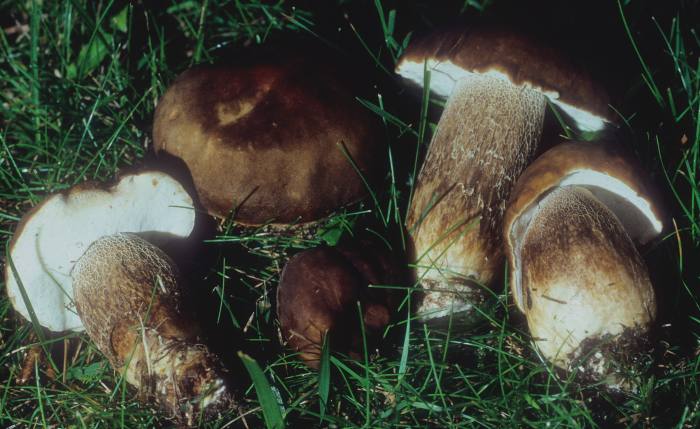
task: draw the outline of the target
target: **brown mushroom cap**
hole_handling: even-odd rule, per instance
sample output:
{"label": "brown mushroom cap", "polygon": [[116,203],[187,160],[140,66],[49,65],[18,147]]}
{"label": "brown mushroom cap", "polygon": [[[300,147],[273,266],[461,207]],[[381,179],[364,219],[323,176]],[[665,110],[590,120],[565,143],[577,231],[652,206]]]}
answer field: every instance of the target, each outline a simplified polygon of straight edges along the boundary
{"label": "brown mushroom cap", "polygon": [[155,113],[153,133],[155,149],[182,159],[189,169],[202,205],[214,216],[225,217],[235,210],[235,220],[242,224],[257,225],[268,223],[284,224],[317,220],[338,208],[361,199],[368,191],[359,174],[372,183],[377,177],[385,151],[376,117],[358,103],[346,82],[341,77],[345,75],[334,66],[304,59],[279,56],[242,65],[198,67],[187,71],[178,77],[161,99]]}
{"label": "brown mushroom cap", "polygon": [[503,228],[508,260],[511,271],[511,289],[516,303],[521,310],[525,311],[519,275],[519,255],[522,238],[537,210],[537,203],[557,187],[574,186],[586,188],[618,218],[633,241],[644,243],[659,235],[663,228],[660,208],[656,206],[652,197],[654,194],[634,162],[622,155],[620,151],[611,145],[599,142],[567,142],[554,147],[542,155],[526,169],[512,190],[510,201],[505,215]]}
{"label": "brown mushroom cap", "polygon": [[448,97],[457,81],[471,74],[487,74],[500,77],[517,86],[524,86],[539,90],[574,119],[581,130],[596,130],[602,128],[605,122],[611,122],[613,117],[608,105],[607,93],[581,68],[577,67],[555,50],[548,48],[521,34],[498,28],[452,28],[433,32],[409,45],[396,68],[398,74],[422,86],[424,65],[431,71],[430,90],[442,96]]}
{"label": "brown mushroom cap", "polygon": [[323,247],[301,252],[289,260],[282,273],[277,293],[277,310],[283,336],[288,345],[300,352],[300,357],[309,367],[318,368],[324,336],[329,332],[332,348],[356,358],[362,353],[362,338],[357,303],[361,303],[365,328],[370,343],[379,335],[389,322],[396,303],[388,291],[380,288],[368,288],[368,284],[389,285],[401,283],[401,274],[393,258],[384,251],[344,245],[336,248]]}

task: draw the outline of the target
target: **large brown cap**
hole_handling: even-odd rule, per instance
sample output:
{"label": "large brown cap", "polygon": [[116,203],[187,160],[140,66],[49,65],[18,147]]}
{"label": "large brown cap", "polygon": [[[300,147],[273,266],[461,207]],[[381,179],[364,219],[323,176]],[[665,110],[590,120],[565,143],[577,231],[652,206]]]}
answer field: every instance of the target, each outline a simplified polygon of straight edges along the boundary
{"label": "large brown cap", "polygon": [[368,192],[360,174],[371,183],[378,177],[383,156],[385,152],[376,117],[360,105],[342,77],[344,73],[334,66],[299,58],[279,57],[251,63],[223,66],[198,67],[185,72],[173,83],[160,101],[155,113],[153,134],[156,151],[181,158],[189,169],[202,204],[213,216],[226,217],[234,210],[236,220],[243,224],[259,225],[269,222],[283,224],[316,220],[338,208],[361,199]]}
{"label": "large brown cap", "polygon": [[431,71],[430,90],[447,98],[456,82],[472,74],[489,74],[502,77],[514,84],[538,89],[573,118],[581,129],[594,130],[602,128],[605,122],[611,122],[613,117],[608,105],[607,92],[594,81],[584,69],[575,65],[562,54],[524,35],[505,29],[480,27],[476,28],[452,28],[435,31],[411,43],[396,66],[396,73],[423,86],[424,80],[423,72],[425,66]]}
{"label": "large brown cap", "polygon": [[[640,244],[646,243],[660,234],[663,228],[661,207],[653,200],[655,193],[644,177],[640,167],[613,145],[601,142],[566,142],[547,151],[528,167],[513,188],[504,220],[504,239],[507,249],[506,253],[512,273],[518,272],[520,242],[538,208],[538,202],[556,188],[568,186],[576,186],[586,188],[618,218],[632,240]],[[511,281],[512,290],[519,308],[523,309],[518,277],[514,275]]]}

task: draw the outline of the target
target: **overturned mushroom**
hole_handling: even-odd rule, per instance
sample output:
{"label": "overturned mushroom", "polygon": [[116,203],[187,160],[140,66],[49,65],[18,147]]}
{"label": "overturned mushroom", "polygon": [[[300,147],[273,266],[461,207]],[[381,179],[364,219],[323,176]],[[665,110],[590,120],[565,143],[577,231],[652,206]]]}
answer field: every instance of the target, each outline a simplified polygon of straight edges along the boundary
{"label": "overturned mushroom", "polygon": [[359,200],[367,194],[366,180],[371,184],[379,177],[385,152],[377,118],[355,100],[342,71],[324,61],[310,61],[298,56],[277,54],[266,58],[228,66],[202,66],[187,71],[178,77],[161,99],[155,112],[153,132],[155,149],[162,156],[173,156],[184,161],[191,174],[201,203],[214,216],[224,218],[232,214],[237,223],[251,226],[267,224],[285,230],[289,225],[313,222],[344,206]]}
{"label": "overturned mushroom", "polygon": [[158,248],[133,234],[118,234],[103,237],[91,244],[75,265],[72,274],[76,306],[88,334],[114,367],[122,373],[126,381],[137,388],[143,399],[153,400],[172,416],[191,426],[199,419],[211,417],[233,405],[232,397],[224,379],[225,373],[219,360],[202,345],[197,343],[198,327],[186,309],[184,295],[177,268],[170,258]]}
{"label": "overturned mushroom", "polygon": [[115,184],[109,187],[91,182],[78,185],[66,191],[49,196],[23,217],[9,246],[9,260],[4,269],[8,296],[15,309],[28,320],[32,319],[28,307],[32,308],[39,324],[53,331],[84,330],[83,325],[75,310],[71,272],[75,263],[92,242],[103,236],[119,232],[154,233],[175,238],[186,238],[194,229],[195,215],[192,199],[182,186],[170,176],[159,172],[144,172],[124,176]]}
{"label": "overturned mushroom", "polygon": [[415,186],[406,222],[413,239],[419,280],[426,292],[418,312],[426,319],[440,317],[456,311],[467,311],[484,297],[479,285],[489,285],[502,263],[500,232],[505,205],[513,185],[536,151],[541,136],[546,105],[548,100],[568,113],[582,130],[598,130],[607,122],[607,103],[605,93],[594,85],[590,78],[556,53],[522,36],[504,31],[479,29],[470,31],[458,30],[437,32],[415,42],[407,50],[395,69],[399,75],[420,85],[424,83],[424,69],[430,70],[430,91],[448,99]]}
{"label": "overturned mushroom", "polygon": [[644,346],[648,332],[656,316],[656,299],[646,268],[633,242],[646,243],[662,231],[662,222],[638,169],[611,147],[601,143],[564,143],[546,152],[525,171],[515,187],[504,221],[504,237],[511,274],[511,290],[518,308],[525,313],[533,340],[544,357],[558,367],[570,371],[576,369],[595,379],[607,378],[606,382],[612,387],[621,388],[629,387],[616,371],[616,366],[623,365]]}
{"label": "overturned mushroom", "polygon": [[[336,248],[323,247],[305,251],[292,257],[283,270],[277,293],[277,310],[283,337],[291,347],[297,350],[301,359],[311,368],[318,368],[323,338],[328,334],[333,350],[346,353],[355,358],[361,356],[363,346],[360,323],[364,323],[369,346],[378,338],[391,319],[396,303],[395,297],[389,290],[381,288],[368,288],[368,285],[393,285],[402,284],[404,278],[398,264],[386,250],[374,247],[342,245]],[[359,316],[357,302],[362,308],[362,321]]]}

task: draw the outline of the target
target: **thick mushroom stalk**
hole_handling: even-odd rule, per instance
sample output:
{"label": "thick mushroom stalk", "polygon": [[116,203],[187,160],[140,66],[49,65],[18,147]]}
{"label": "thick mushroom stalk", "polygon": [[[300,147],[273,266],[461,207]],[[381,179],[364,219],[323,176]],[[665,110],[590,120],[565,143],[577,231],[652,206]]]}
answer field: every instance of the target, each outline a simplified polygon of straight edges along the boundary
{"label": "thick mushroom stalk", "polygon": [[512,186],[536,151],[540,140],[548,100],[568,113],[580,129],[598,130],[606,124],[607,105],[605,93],[586,75],[557,53],[526,37],[509,31],[483,29],[438,31],[418,40],[408,47],[397,67],[397,74],[421,86],[424,82],[424,70],[430,70],[430,90],[448,100],[414,189],[406,223],[413,239],[418,281],[426,291],[417,312],[424,319],[438,318],[454,312],[468,312],[483,300],[502,263],[500,232],[505,208]]}
{"label": "thick mushroom stalk", "polygon": [[610,375],[609,383],[613,385],[621,383],[616,366],[623,364],[646,344],[647,333],[656,315],[656,300],[646,267],[619,219],[589,191],[582,187],[570,186],[555,189],[538,204],[520,244],[520,272],[527,318],[532,337],[543,356],[558,367],[570,371],[583,368],[585,374],[597,379]]}
{"label": "thick mushroom stalk", "polygon": [[137,388],[143,400],[152,400],[172,416],[189,425],[195,424],[200,417],[205,419],[233,406],[233,400],[224,378],[224,370],[219,360],[202,345],[197,343],[198,326],[188,315],[183,307],[183,291],[176,266],[161,250],[133,234],[117,234],[99,239],[90,246],[76,264],[72,273],[76,304],[87,333],[116,369],[123,374],[126,381]]}
{"label": "thick mushroom stalk", "polygon": [[420,283],[427,291],[418,312],[426,318],[442,317],[452,312],[469,310],[474,303],[481,300],[479,286],[490,283],[502,261],[500,233],[505,206],[512,186],[531,158],[540,139],[546,103],[545,95],[526,87],[518,87],[499,77],[474,74],[459,80],[445,107],[416,185],[407,220],[414,242]]}
{"label": "thick mushroom stalk", "polygon": [[634,243],[646,243],[662,231],[661,217],[650,196],[652,192],[639,173],[640,169],[612,146],[598,142],[567,142],[554,147],[541,156],[526,169],[513,189],[504,220],[503,234],[510,270],[510,286],[516,306],[525,314],[534,342],[544,358],[563,370],[583,372],[585,378],[604,381],[610,388],[629,390],[636,386],[625,376],[626,371],[635,369],[631,363],[643,348],[656,315],[656,299],[647,271]]}

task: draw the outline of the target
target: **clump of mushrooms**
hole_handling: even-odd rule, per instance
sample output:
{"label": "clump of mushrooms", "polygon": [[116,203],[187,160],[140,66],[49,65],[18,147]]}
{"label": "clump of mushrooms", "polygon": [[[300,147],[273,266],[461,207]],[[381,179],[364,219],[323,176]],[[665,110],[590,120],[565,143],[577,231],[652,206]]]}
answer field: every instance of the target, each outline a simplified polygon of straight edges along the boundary
{"label": "clump of mushrooms", "polygon": [[541,136],[545,111],[548,101],[565,111],[581,130],[599,130],[608,122],[606,95],[585,73],[571,64],[560,55],[523,36],[507,31],[480,28],[471,30],[451,30],[435,32],[410,44],[397,66],[396,73],[420,86],[424,84],[424,69],[430,71],[430,91],[448,99],[413,190],[406,223],[412,236],[419,281],[426,292],[418,311],[423,319],[437,318],[459,311],[467,312],[485,296],[481,287],[490,285],[502,263],[502,246],[500,234],[505,206],[512,186],[536,152]]}
{"label": "clump of mushrooms", "polygon": [[108,359],[145,398],[152,398],[171,415],[190,425],[200,414],[215,413],[231,401],[219,361],[197,342],[197,327],[184,313],[182,291],[174,264],[162,251],[135,235],[157,236],[162,240],[186,240],[195,228],[195,212],[192,199],[179,182],[162,172],[147,171],[122,177],[111,187],[89,182],[48,197],[23,217],[10,244],[8,262],[5,272],[8,296],[15,309],[26,318],[52,331],[85,330]]}
{"label": "clump of mushrooms", "polygon": [[655,294],[644,263],[633,242],[646,243],[662,232],[661,216],[637,167],[610,145],[597,142],[568,142],[550,149],[527,168],[515,186],[505,217],[503,233],[511,275],[510,287],[517,307],[525,314],[530,331],[537,348],[545,359],[565,371],[577,371],[594,380],[604,380],[609,387],[616,389],[633,389],[634,383],[625,379],[625,366],[637,352],[642,352],[657,312]]}
{"label": "clump of mushrooms", "polygon": [[[382,288],[369,288],[368,285],[403,285],[405,277],[398,263],[389,251],[373,242],[344,243],[336,247],[323,247],[307,250],[292,257],[283,269],[277,293],[277,311],[283,337],[287,344],[299,352],[299,358],[311,368],[318,368],[324,338],[328,338],[333,350],[345,353],[354,358],[361,356],[363,348],[362,323],[365,329],[368,348],[380,337],[393,315],[398,302],[390,290]],[[358,301],[362,312],[360,319]]]}
{"label": "clump of mushrooms", "polygon": [[279,55],[248,60],[236,65],[202,66],[188,70],[178,77],[161,99],[155,113],[153,131],[155,149],[159,155],[176,157],[185,163],[192,177],[201,204],[213,217],[224,218],[231,215],[237,224],[248,226],[264,225],[277,231],[312,230],[318,221],[337,209],[360,200],[367,194],[367,183],[372,184],[379,178],[385,149],[377,118],[354,99],[349,82],[341,78],[344,74],[333,65],[292,56]]}
{"label": "clump of mushrooms", "polygon": [[[86,330],[106,357],[145,398],[152,399],[181,421],[191,424],[198,415],[215,413],[232,401],[219,360],[198,343],[198,328],[184,310],[183,291],[174,262],[163,252],[142,238],[147,237],[186,239],[194,229],[194,201],[180,183],[164,173],[148,172],[125,176],[114,186],[105,188],[90,182],[49,197],[22,219],[10,247],[10,263],[6,271],[8,296],[21,315],[53,331]],[[377,118],[355,101],[352,91],[335,66],[290,55],[279,55],[229,66],[202,66],[186,71],[171,86],[159,102],[154,119],[153,134],[157,153],[184,161],[193,183],[196,200],[212,216],[224,218],[232,214],[237,223],[247,226],[269,225],[274,231],[312,232],[323,217],[366,196],[367,186],[379,178],[385,153]],[[367,323],[388,318],[388,311],[369,305]]]}

